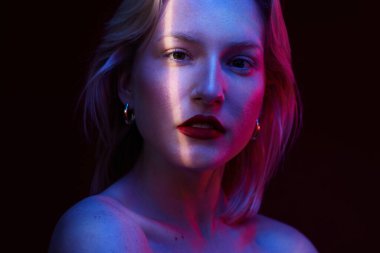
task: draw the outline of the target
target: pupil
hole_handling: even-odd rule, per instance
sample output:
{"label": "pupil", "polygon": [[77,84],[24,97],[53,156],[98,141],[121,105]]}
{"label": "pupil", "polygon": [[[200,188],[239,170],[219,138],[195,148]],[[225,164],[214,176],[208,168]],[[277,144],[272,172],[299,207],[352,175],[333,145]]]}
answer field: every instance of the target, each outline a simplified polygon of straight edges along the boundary
{"label": "pupil", "polygon": [[237,66],[235,67],[243,68],[244,66],[244,61],[240,59],[236,60],[234,60],[234,64],[233,65]]}
{"label": "pupil", "polygon": [[173,54],[173,58],[176,59],[182,60],[185,59],[185,54],[181,52],[174,52]]}

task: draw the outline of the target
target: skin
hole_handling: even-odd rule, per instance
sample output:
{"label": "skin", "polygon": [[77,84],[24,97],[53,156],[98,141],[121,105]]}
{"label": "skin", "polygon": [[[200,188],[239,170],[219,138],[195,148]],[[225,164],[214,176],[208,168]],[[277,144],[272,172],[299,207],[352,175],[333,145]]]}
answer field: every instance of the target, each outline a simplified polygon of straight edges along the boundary
{"label": "skin", "polygon": [[[58,224],[52,239],[50,252],[221,252],[316,252],[310,242],[296,230],[286,225],[259,215],[243,224],[233,226],[225,224],[218,216],[226,203],[221,188],[224,165],[247,145],[254,131],[255,122],[259,115],[265,90],[263,47],[263,25],[258,8],[252,0],[229,1],[207,0],[197,1],[178,0],[169,1],[152,37],[137,53],[130,80],[119,87],[119,96],[123,103],[128,102],[135,111],[137,125],[144,139],[144,148],[133,170],[102,193],[79,202],[64,215]],[[220,138],[209,140],[193,139],[179,132],[176,127],[196,114],[213,115],[222,123],[227,131]]]}
{"label": "skin", "polygon": [[[149,43],[140,49],[136,57],[132,76],[125,93],[119,94],[123,102],[129,102],[135,111],[137,125],[144,139],[144,149],[134,171],[128,176],[132,184],[137,181],[142,182],[135,186],[149,199],[150,206],[139,206],[137,211],[169,222],[200,233],[210,233],[216,210],[220,201],[220,184],[222,177],[224,164],[244,148],[253,134],[255,123],[260,111],[265,87],[264,76],[262,34],[262,26],[259,14],[251,1],[246,0],[235,4],[229,1],[222,4],[211,1],[169,1],[164,13]],[[221,137],[211,140],[201,140],[190,138],[179,132],[176,127],[196,114],[213,115],[222,123],[227,132]],[[159,208],[159,212],[151,214],[152,206]],[[211,19],[209,9],[213,8]],[[243,28],[237,31],[236,27]]]}

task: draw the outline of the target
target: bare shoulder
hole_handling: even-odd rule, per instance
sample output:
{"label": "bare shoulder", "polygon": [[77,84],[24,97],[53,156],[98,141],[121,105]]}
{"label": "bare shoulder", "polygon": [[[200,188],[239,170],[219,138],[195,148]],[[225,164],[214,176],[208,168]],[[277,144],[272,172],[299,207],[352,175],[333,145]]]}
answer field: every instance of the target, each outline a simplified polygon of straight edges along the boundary
{"label": "bare shoulder", "polygon": [[256,215],[255,222],[257,230],[256,239],[256,243],[267,252],[280,253],[316,253],[318,252],[314,246],[307,237],[300,232],[296,229],[286,224],[270,218],[260,215]]}
{"label": "bare shoulder", "polygon": [[49,251],[51,253],[64,253],[68,252],[75,253],[85,253],[90,252],[94,253],[101,252],[149,252],[147,241],[143,232],[139,227],[116,202],[109,198],[98,196],[91,196],[79,202],[67,211],[60,219],[55,228],[51,241]]}

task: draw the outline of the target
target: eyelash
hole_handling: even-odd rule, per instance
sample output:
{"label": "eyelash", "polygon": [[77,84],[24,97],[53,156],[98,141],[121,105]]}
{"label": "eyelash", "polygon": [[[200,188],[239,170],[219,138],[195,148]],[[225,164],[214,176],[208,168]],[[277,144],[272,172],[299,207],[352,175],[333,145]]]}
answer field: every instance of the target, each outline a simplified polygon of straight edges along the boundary
{"label": "eyelash", "polygon": [[[233,71],[238,73],[239,74],[244,75],[248,75],[252,73],[257,66],[256,61],[255,61],[249,57],[245,56],[236,56],[227,62],[227,66],[228,66],[233,69]],[[169,51],[165,52],[164,57],[168,58],[168,59],[177,63],[184,63],[184,62],[192,60],[193,58],[190,53],[186,50],[176,48],[178,49],[167,50]],[[233,66],[233,62],[237,60],[242,61],[243,61],[244,67],[239,67]],[[184,58],[182,59],[175,58],[175,54],[181,54]]]}
{"label": "eyelash", "polygon": [[[226,64],[231,67],[234,71],[239,73],[240,74],[247,75],[251,73],[257,66],[256,62],[252,59],[244,56],[237,56],[239,57],[235,57]],[[233,62],[238,60],[241,61],[243,61],[243,67],[239,67],[233,66]],[[249,66],[246,66],[247,65]]]}
{"label": "eyelash", "polygon": [[[190,60],[192,59],[192,57],[186,50],[180,49],[174,49],[167,51],[164,55],[164,57],[169,58],[169,60],[175,61],[176,62],[180,62]],[[175,59],[174,56],[176,54],[183,54],[184,57],[185,55],[185,59]]]}

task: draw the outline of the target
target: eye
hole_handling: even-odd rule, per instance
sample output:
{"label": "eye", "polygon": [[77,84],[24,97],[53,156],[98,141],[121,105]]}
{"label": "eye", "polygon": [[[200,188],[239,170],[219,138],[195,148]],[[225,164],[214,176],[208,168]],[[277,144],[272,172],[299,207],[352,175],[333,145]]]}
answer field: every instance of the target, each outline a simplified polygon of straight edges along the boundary
{"label": "eye", "polygon": [[184,61],[191,60],[191,56],[184,50],[178,49],[173,49],[175,50],[171,50],[167,52],[163,55],[171,60],[180,62]]}
{"label": "eye", "polygon": [[241,59],[235,59],[231,61],[230,65],[234,67],[241,68],[247,68],[251,67],[250,63],[247,62],[247,60]]}
{"label": "eye", "polygon": [[234,71],[240,74],[251,74],[254,69],[256,64],[255,63],[251,58],[245,57],[236,57],[229,61],[227,65],[231,67],[233,71]]}

